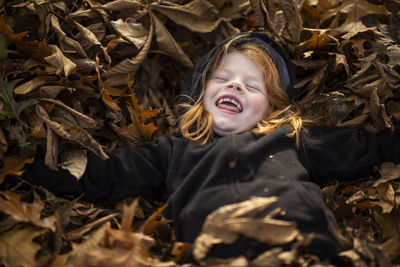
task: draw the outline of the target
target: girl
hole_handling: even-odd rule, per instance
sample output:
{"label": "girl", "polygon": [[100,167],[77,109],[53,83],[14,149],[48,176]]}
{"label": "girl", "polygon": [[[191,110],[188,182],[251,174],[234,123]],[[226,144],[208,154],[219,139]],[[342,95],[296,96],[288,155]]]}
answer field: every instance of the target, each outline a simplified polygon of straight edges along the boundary
{"label": "girl", "polygon": [[[253,196],[276,196],[279,200],[265,210],[264,215],[278,207],[285,211],[277,219],[294,221],[304,236],[313,234],[311,244],[302,248],[303,252],[317,255],[323,259],[336,260],[340,248],[329,228],[336,223],[333,214],[327,209],[323,201],[320,188],[314,183],[323,178],[334,178],[347,179],[367,176],[374,166],[378,166],[383,161],[400,162],[400,145],[398,129],[377,135],[366,133],[361,135],[350,129],[318,127],[303,130],[302,119],[289,103],[293,94],[294,68],[288,56],[282,48],[262,33],[242,33],[219,44],[194,67],[185,82],[183,93],[189,97],[183,98],[181,105],[185,108],[180,122],[180,136],[161,136],[156,142],[120,148],[109,153],[110,159],[105,161],[89,154],[85,175],[78,181],[65,171],[54,173],[40,163],[32,164],[24,175],[25,179],[35,184],[41,184],[57,194],[83,194],[86,201],[114,202],[128,196],[142,196],[168,202],[167,216],[172,219],[177,240],[192,243],[198,235],[206,216],[221,206],[247,200]],[[241,237],[235,244],[215,247],[211,252],[212,256],[227,257],[242,254],[252,259],[268,248],[268,244],[263,244]],[[193,99],[195,103],[189,103],[188,99]]]}

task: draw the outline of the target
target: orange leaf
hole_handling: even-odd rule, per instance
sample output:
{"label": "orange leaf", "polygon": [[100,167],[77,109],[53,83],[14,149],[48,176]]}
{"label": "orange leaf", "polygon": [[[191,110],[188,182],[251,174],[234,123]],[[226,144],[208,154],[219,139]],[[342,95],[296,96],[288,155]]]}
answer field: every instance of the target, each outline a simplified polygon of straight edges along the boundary
{"label": "orange leaf", "polygon": [[110,93],[107,89],[103,88],[101,92],[101,96],[104,103],[111,109],[115,112],[117,112],[121,110],[117,103],[111,98]]}
{"label": "orange leaf", "polygon": [[5,22],[4,16],[0,16],[0,33],[4,35],[10,42],[15,44],[18,50],[23,53],[30,55],[31,57],[39,60],[44,62],[44,57],[50,56],[51,54],[46,42],[44,41],[39,42],[35,41],[26,42],[24,43],[22,39],[27,35],[27,32],[15,33],[12,30]]}
{"label": "orange leaf", "polygon": [[1,16],[0,19],[0,33],[2,33],[10,42],[15,43],[22,43],[22,39],[26,36],[28,32],[27,31],[25,32],[17,33],[15,34],[11,29],[5,22],[4,16]]}
{"label": "orange leaf", "polygon": [[189,243],[177,242],[175,242],[172,249],[171,254],[173,256],[173,260],[176,262],[179,262],[191,247],[193,245]]}
{"label": "orange leaf", "polygon": [[325,34],[322,30],[310,30],[311,36],[309,39],[298,45],[301,47],[307,49],[316,49],[325,47],[327,44]]}
{"label": "orange leaf", "polygon": [[127,108],[131,116],[132,122],[132,124],[120,128],[122,133],[128,134],[135,137],[137,134],[139,132],[143,140],[151,140],[154,132],[157,128],[153,121],[152,122],[145,124],[140,120],[140,113],[136,110],[128,103]]}
{"label": "orange leaf", "polygon": [[32,158],[25,158],[14,156],[10,156],[12,157],[7,157],[3,159],[3,162],[4,166],[0,171],[0,184],[3,183],[5,176],[11,174],[18,175],[18,176],[22,175],[23,171],[21,169],[23,168],[26,163],[30,163],[34,162]]}
{"label": "orange leaf", "polygon": [[161,224],[166,224],[170,222],[170,220],[166,220],[164,219],[159,220],[159,216],[160,216],[167,206],[166,204],[156,210],[146,221],[141,227],[139,231],[146,235],[153,233],[157,226]]}
{"label": "orange leaf", "polygon": [[141,123],[142,123],[149,118],[154,117],[158,114],[158,110],[145,110],[140,107],[137,103],[137,100],[132,88],[132,84],[133,82],[127,78],[127,83],[129,88],[131,92],[130,96],[131,100],[131,102],[130,102],[133,106],[135,110],[139,112],[139,118]]}

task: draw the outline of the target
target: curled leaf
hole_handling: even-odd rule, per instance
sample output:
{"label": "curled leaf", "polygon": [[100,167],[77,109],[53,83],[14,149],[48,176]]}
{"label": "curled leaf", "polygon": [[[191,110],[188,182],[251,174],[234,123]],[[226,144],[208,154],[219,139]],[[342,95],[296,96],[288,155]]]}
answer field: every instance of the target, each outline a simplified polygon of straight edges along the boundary
{"label": "curled leaf", "polygon": [[100,145],[87,131],[78,126],[71,123],[67,121],[60,123],[50,120],[49,116],[42,106],[36,105],[36,111],[39,117],[41,117],[52,130],[60,136],[68,140],[73,141],[92,151],[92,152],[96,154],[100,157],[104,159],[108,159],[108,157],[105,153]]}
{"label": "curled leaf", "polygon": [[[135,73],[138,68],[147,55],[148,51],[149,51],[152,40],[152,36],[154,31],[154,27],[152,26],[151,26],[148,37],[147,37],[145,45],[143,47],[137,55],[133,58],[124,60],[104,73],[105,77],[109,78],[114,75],[121,74],[131,73]],[[119,79],[122,84],[124,83],[124,80]],[[104,82],[107,84],[107,81]]]}
{"label": "curled leaf", "polygon": [[120,35],[124,38],[128,40],[132,43],[139,49],[143,47],[148,36],[148,32],[149,32],[142,24],[128,19],[128,20],[124,21],[120,19],[116,21],[111,21],[110,23],[116,31],[118,31]]}
{"label": "curled leaf", "polygon": [[220,24],[221,20],[218,16],[218,11],[212,4],[205,0],[193,0],[184,5],[179,5],[171,3],[166,2],[157,4],[151,7],[156,10],[161,12],[169,18],[176,23],[196,32],[200,32],[204,33],[211,32],[216,29],[219,24]]}
{"label": "curled leaf", "polygon": [[26,94],[43,85],[45,85],[51,82],[56,80],[56,77],[52,76],[37,76],[31,80],[20,85],[14,89],[14,93],[17,94]]}
{"label": "curled leaf", "polygon": [[263,218],[256,218],[256,214],[265,209],[273,203],[277,201],[277,197],[255,197],[243,202],[223,206],[209,214],[204,222],[202,232],[195,241],[193,249],[193,254],[196,259],[200,260],[204,258],[212,247],[217,244],[230,244],[236,241],[240,234],[247,237],[272,245],[279,245],[286,244],[294,240],[300,233],[297,229],[295,223],[287,221],[273,219],[271,213]]}
{"label": "curled leaf", "polygon": [[170,56],[176,59],[189,68],[193,66],[193,64],[191,60],[177,43],[172,36],[163,23],[159,20],[155,14],[151,12],[150,14],[155,28],[156,36],[157,43],[160,49]]}
{"label": "curled leaf", "polygon": [[48,63],[55,68],[55,72],[58,76],[59,75],[63,72],[65,76],[69,76],[74,69],[76,68],[76,64],[69,59],[69,58],[65,57],[59,47],[55,45],[49,45],[49,48],[52,54],[53,55],[44,58],[47,63]]}

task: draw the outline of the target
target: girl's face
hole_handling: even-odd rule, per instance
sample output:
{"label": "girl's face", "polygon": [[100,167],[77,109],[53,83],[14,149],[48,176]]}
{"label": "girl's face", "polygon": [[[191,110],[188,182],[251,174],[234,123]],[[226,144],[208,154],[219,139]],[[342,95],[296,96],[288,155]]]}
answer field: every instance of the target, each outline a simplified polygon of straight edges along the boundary
{"label": "girl's face", "polygon": [[203,98],[204,108],[212,115],[213,123],[212,127],[214,132],[222,136],[233,133],[237,133],[254,128],[261,119],[265,118],[269,104],[265,86],[266,82],[263,73],[252,60],[240,52],[235,51],[228,53],[222,63],[210,77],[206,84],[205,92]]}

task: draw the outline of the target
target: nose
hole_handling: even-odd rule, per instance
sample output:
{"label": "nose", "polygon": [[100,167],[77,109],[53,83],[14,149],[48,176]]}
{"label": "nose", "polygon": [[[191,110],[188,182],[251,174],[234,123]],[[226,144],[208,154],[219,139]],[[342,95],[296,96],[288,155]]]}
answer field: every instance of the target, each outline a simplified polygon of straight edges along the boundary
{"label": "nose", "polygon": [[240,81],[234,80],[230,82],[227,86],[227,88],[232,89],[234,89],[240,92],[243,91],[244,88],[242,83]]}

